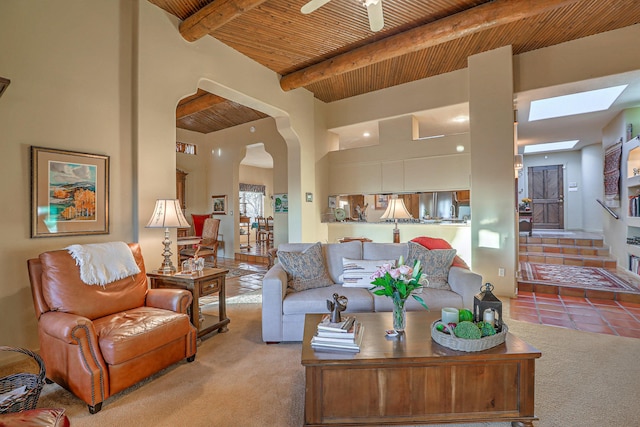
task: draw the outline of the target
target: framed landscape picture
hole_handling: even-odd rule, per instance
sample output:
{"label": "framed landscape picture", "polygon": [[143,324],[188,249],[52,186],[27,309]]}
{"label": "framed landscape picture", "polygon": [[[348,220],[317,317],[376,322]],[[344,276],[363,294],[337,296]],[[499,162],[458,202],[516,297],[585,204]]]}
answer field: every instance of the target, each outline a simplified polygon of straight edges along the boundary
{"label": "framed landscape picture", "polygon": [[109,156],[31,146],[31,237],[45,237],[100,234],[109,234]]}
{"label": "framed landscape picture", "polygon": [[217,196],[212,196],[213,202],[213,214],[224,215],[226,215],[227,211],[227,196],[225,195],[215,195]]}

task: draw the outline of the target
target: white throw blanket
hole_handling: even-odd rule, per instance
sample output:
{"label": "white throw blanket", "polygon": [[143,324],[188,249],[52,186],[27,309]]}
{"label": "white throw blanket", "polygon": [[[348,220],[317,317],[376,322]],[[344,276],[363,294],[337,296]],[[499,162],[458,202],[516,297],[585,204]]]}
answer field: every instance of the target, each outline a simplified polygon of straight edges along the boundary
{"label": "white throw blanket", "polygon": [[118,280],[140,273],[140,270],[136,263],[132,253],[128,245],[123,242],[111,242],[106,243],[79,245],[71,245],[66,248],[71,255],[75,260],[80,269],[80,276],[82,281],[90,285],[105,285]]}

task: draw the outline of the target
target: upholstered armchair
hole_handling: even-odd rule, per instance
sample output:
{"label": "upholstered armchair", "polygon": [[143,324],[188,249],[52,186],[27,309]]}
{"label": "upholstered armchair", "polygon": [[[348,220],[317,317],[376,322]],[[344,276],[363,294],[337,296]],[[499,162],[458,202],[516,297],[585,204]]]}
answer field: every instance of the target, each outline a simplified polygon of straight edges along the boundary
{"label": "upholstered armchair", "polygon": [[39,258],[27,260],[34,305],[37,317],[41,356],[45,363],[47,378],[59,384],[87,403],[91,414],[98,412],[106,399],[147,377],[183,359],[194,361],[196,352],[196,330],[190,322],[187,311],[192,299],[190,291],[173,289],[148,289],[143,258],[138,244],[121,245],[126,253],[127,245],[140,272],[102,285],[88,285],[81,277],[80,267],[67,249],[42,253]]}

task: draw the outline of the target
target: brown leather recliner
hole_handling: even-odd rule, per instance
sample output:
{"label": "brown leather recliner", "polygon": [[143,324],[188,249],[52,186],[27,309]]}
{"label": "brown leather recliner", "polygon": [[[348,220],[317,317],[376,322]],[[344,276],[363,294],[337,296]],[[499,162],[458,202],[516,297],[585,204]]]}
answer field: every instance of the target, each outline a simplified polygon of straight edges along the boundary
{"label": "brown leather recliner", "polygon": [[66,249],[42,253],[39,258],[27,260],[33,299],[38,322],[41,356],[45,363],[47,378],[59,384],[87,403],[92,414],[100,411],[104,399],[185,358],[190,362],[195,359],[197,332],[189,320],[187,310],[192,300],[192,294],[188,290],[168,289],[149,289],[142,254],[138,244],[128,244],[141,273],[102,286],[85,284],[80,278],[80,269]]}

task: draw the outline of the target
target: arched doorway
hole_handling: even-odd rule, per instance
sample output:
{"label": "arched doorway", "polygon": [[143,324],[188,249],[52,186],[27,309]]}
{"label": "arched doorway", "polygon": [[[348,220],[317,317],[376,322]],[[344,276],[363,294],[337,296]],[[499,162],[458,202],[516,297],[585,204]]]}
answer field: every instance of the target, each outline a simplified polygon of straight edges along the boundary
{"label": "arched doorway", "polygon": [[[248,218],[250,225],[249,230],[240,227],[241,251],[260,255],[266,252],[271,243],[270,239],[264,239],[265,229],[261,219],[268,218],[273,218],[274,213],[273,204],[273,157],[266,151],[264,143],[260,142],[246,146],[246,153],[239,166],[239,192],[238,196],[240,217]],[[248,232],[245,243],[243,232]]]}

